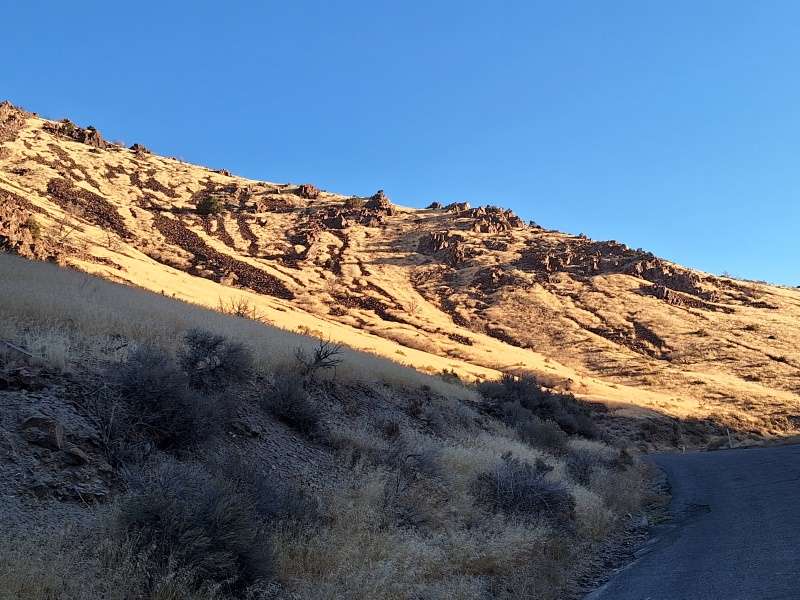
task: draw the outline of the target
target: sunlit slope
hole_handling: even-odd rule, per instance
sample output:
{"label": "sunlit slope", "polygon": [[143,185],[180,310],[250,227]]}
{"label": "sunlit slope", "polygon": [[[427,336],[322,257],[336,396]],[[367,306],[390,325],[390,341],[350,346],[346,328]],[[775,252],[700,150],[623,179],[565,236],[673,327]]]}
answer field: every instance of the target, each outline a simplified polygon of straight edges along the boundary
{"label": "sunlit slope", "polygon": [[[773,434],[796,431],[800,422],[800,318],[800,291],[712,276],[684,268],[615,242],[596,242],[526,224],[505,210],[458,205],[421,210],[398,207],[379,193],[369,200],[322,192],[311,186],[260,182],[103,142],[98,133],[39,118],[6,106],[0,110],[0,237],[20,254],[53,259],[96,274],[211,307],[245,302],[254,316],[282,328],[329,338],[429,372],[452,371],[467,379],[495,377],[502,372],[531,371],[549,384],[631,415],[666,414],[683,418],[715,418],[744,433]],[[30,223],[38,224],[36,239],[29,235]],[[199,214],[198,206],[209,208],[212,214]]]}

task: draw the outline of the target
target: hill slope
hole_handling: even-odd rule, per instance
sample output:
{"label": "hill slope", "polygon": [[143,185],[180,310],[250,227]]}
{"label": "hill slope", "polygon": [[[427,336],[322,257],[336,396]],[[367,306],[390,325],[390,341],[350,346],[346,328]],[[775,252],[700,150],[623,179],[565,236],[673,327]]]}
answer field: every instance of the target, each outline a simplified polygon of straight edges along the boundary
{"label": "hill slope", "polygon": [[[713,276],[682,267],[615,242],[599,242],[527,225],[507,211],[491,207],[472,209],[465,205],[420,210],[394,206],[382,193],[365,200],[321,191],[312,186],[257,182],[152,154],[140,146],[130,149],[104,142],[97,131],[40,118],[4,103],[0,111],[0,245],[24,255],[47,258],[116,280],[208,306],[242,306],[267,323],[332,339],[429,372],[452,371],[468,379],[497,377],[502,372],[531,372],[547,385],[608,406],[616,416],[640,418],[663,415],[708,426],[717,433],[727,426],[739,437],[792,434],[800,428],[800,290]],[[647,437],[676,444],[692,444],[692,436],[668,429]]]}

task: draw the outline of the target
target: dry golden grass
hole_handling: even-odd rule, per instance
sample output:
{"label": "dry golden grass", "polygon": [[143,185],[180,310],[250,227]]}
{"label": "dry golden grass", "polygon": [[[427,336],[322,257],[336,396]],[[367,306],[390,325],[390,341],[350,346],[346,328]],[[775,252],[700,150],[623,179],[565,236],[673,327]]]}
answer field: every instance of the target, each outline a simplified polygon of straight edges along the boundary
{"label": "dry golden grass", "polygon": [[[253,350],[258,365],[265,371],[273,371],[293,362],[297,348],[312,352],[320,340],[296,334],[249,319],[227,315],[146,291],[106,281],[100,278],[47,263],[34,262],[0,253],[0,339],[17,342],[34,354],[44,363],[59,370],[69,369],[69,364],[92,365],[115,360],[127,353],[129,344],[151,343],[175,351],[185,332],[193,328],[200,328],[243,343]],[[465,388],[376,356],[344,348],[343,362],[336,370],[337,377],[344,381],[360,381],[415,388],[426,386],[444,396],[477,400],[476,394]]]}
{"label": "dry golden grass", "polygon": [[146,597],[150,600],[224,600],[224,596],[216,588],[193,589],[193,578],[191,573],[176,566],[155,572],[151,568],[146,558],[135,552],[132,545],[110,537],[102,530],[66,526],[63,530],[55,532],[28,530],[24,532],[3,531],[0,535],[0,600],[129,600]]}

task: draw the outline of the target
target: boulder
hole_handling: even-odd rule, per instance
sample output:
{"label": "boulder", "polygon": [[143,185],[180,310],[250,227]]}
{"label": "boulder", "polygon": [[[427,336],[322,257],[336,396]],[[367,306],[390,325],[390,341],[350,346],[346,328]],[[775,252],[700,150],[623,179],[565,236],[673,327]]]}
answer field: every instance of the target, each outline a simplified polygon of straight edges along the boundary
{"label": "boulder", "polygon": [[87,464],[90,462],[90,458],[86,452],[85,452],[79,447],[73,444],[66,444],[63,450],[60,454],[59,457],[63,464],[70,466],[82,466]]}
{"label": "boulder", "polygon": [[364,204],[364,208],[371,210],[375,210],[392,211],[393,206],[390,200],[383,190],[379,190],[369,198]]}
{"label": "boulder", "polygon": [[101,149],[107,147],[107,144],[98,130],[91,126],[84,129],[78,127],[75,131],[74,139],[88,145]]}
{"label": "boulder", "polygon": [[308,199],[317,199],[321,195],[321,191],[315,186],[311,184],[303,184],[298,187],[296,192],[298,196]]}
{"label": "boulder", "polygon": [[53,418],[39,413],[35,413],[24,420],[20,427],[23,437],[30,443],[55,450],[63,450],[65,443],[65,434],[63,426]]}
{"label": "boulder", "polygon": [[152,154],[152,153],[148,148],[143,145],[138,143],[134,143],[131,147],[130,145],[130,150],[138,154]]}

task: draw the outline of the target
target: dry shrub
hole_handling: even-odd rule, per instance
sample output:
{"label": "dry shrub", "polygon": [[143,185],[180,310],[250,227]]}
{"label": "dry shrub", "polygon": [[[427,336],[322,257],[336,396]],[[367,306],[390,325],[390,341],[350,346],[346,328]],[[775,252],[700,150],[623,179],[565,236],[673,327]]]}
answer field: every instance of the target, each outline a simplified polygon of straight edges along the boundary
{"label": "dry shrub", "polygon": [[430,531],[385,522],[385,490],[389,478],[384,471],[364,471],[350,484],[331,492],[328,517],[320,527],[299,533],[278,528],[273,537],[274,561],[277,577],[300,597],[330,599],[346,598],[356,600],[395,600],[414,598],[479,600],[491,596],[493,577],[514,577],[519,569],[530,569],[532,574],[541,565],[530,562],[546,534],[542,528],[486,515],[474,528],[462,529],[455,520],[444,530]]}
{"label": "dry shrub", "polygon": [[578,439],[574,439],[569,441],[568,453],[566,461],[568,471],[572,478],[582,485],[588,486],[593,474],[600,469],[611,470],[620,470],[626,467],[627,453],[595,441]]}
{"label": "dry shrub", "polygon": [[151,560],[161,568],[173,562],[195,574],[198,583],[209,582],[224,583],[235,587],[269,575],[271,571],[265,524],[256,510],[256,500],[247,488],[206,470],[198,464],[185,464],[166,459],[137,481],[132,482],[132,491],[120,499],[114,517],[114,531],[123,539],[134,539],[139,549],[152,551]]}
{"label": "dry shrub", "polygon": [[217,433],[227,420],[230,410],[229,403],[222,398],[201,395],[189,388],[186,374],[178,368],[171,356],[158,348],[146,345],[134,350],[126,360],[107,369],[104,379],[109,385],[105,393],[85,403],[85,407],[100,431],[108,458],[116,464],[141,461],[154,449],[172,450],[188,448],[196,445]]}
{"label": "dry shrub", "polygon": [[24,532],[7,529],[0,532],[0,600],[50,600],[63,599],[88,600],[98,598],[109,600],[128,600],[135,598],[154,600],[175,600],[189,598],[193,600],[226,600],[217,585],[196,585],[196,574],[171,562],[157,569],[149,559],[149,554],[140,550],[137,543],[127,538],[114,538],[102,527],[84,528],[66,524],[59,532],[35,530],[27,527]]}
{"label": "dry shrub", "polygon": [[611,509],[606,506],[602,498],[596,493],[579,485],[572,485],[570,491],[575,500],[575,514],[578,533],[583,537],[587,537],[592,540],[600,540],[608,534],[616,520],[617,516]]}
{"label": "dry shrub", "polygon": [[261,405],[278,420],[296,431],[309,438],[314,439],[320,438],[325,433],[318,407],[312,399],[307,388],[307,381],[296,372],[285,368],[273,376],[271,389],[261,397]]}
{"label": "dry shrub", "polygon": [[208,468],[211,473],[232,483],[240,492],[253,499],[255,510],[264,521],[271,523],[280,522],[285,526],[292,525],[301,526],[314,524],[319,520],[322,510],[321,500],[296,483],[278,478],[261,470],[259,464],[254,462],[237,450],[228,449],[215,452],[209,457]]}
{"label": "dry shrub", "polygon": [[553,421],[545,421],[536,416],[529,410],[523,407],[518,401],[503,403],[500,407],[502,421],[517,431],[520,438],[530,445],[544,449],[555,454],[563,453],[567,443],[567,436],[561,428]]}
{"label": "dry shrub", "polygon": [[641,509],[645,492],[645,480],[642,471],[636,468],[629,467],[623,470],[617,470],[599,469],[592,474],[589,487],[603,498],[606,505],[618,515],[632,514]]}
{"label": "dry shrub", "polygon": [[509,453],[503,456],[499,464],[492,470],[479,475],[472,491],[480,501],[490,506],[493,511],[502,513],[508,516],[537,519],[544,519],[559,525],[567,524],[575,519],[575,502],[564,484],[545,477],[553,469],[540,460],[531,465],[516,458]]}
{"label": "dry shrub", "polygon": [[231,386],[245,384],[249,379],[253,369],[253,360],[251,352],[242,344],[230,341],[223,336],[199,329],[193,329],[188,331],[184,337],[184,346],[179,355],[180,364],[189,377],[189,383],[193,388],[207,392],[220,392]]}
{"label": "dry shrub", "polygon": [[541,419],[553,421],[567,434],[578,434],[590,438],[596,436],[596,430],[591,418],[590,410],[572,395],[555,393],[543,388],[533,376],[525,375],[518,377],[506,374],[498,381],[483,382],[477,387],[488,401],[493,404],[495,413],[502,414],[505,403],[514,403],[519,405]]}

